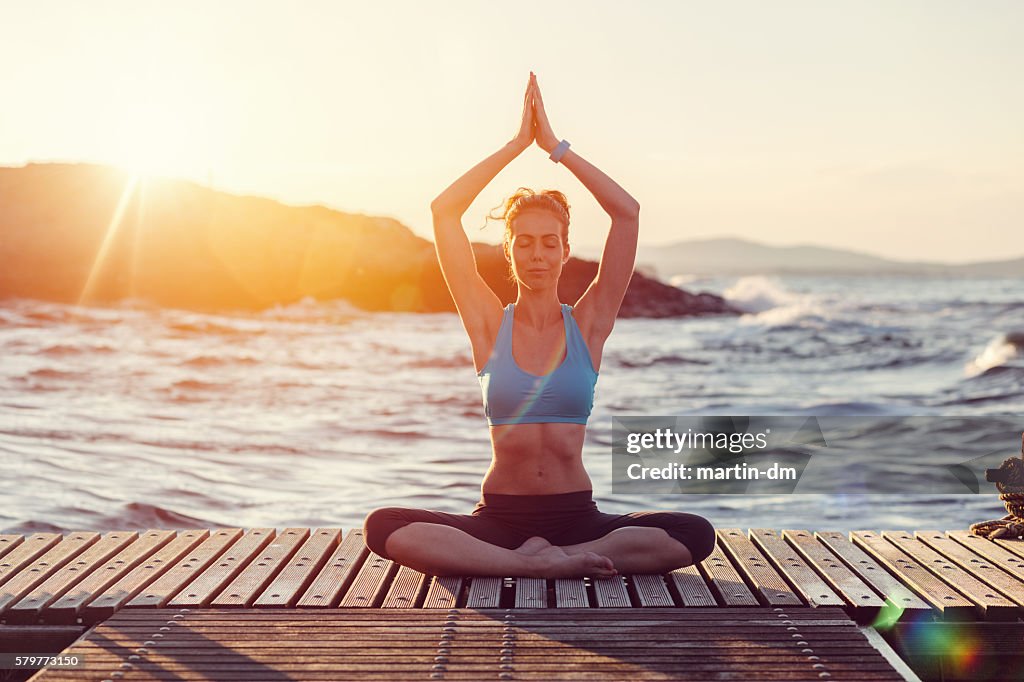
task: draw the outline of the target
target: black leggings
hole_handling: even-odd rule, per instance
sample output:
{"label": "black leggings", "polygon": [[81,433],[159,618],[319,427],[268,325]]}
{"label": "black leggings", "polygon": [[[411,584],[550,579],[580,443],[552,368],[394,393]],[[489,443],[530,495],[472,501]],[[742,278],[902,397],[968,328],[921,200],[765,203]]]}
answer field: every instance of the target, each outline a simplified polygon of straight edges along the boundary
{"label": "black leggings", "polygon": [[620,515],[600,512],[592,497],[592,490],[574,492],[551,495],[528,495],[484,494],[471,514],[465,515],[418,509],[391,507],[376,509],[367,516],[364,525],[364,540],[369,549],[382,557],[390,558],[385,551],[385,541],[395,530],[417,521],[452,526],[488,543],[511,549],[518,548],[528,537],[539,536],[558,546],[574,545],[598,539],[615,529],[632,526],[661,528],[688,548],[696,565],[712,553],[715,545],[715,530],[705,518],[690,513],[662,511],[643,511]]}

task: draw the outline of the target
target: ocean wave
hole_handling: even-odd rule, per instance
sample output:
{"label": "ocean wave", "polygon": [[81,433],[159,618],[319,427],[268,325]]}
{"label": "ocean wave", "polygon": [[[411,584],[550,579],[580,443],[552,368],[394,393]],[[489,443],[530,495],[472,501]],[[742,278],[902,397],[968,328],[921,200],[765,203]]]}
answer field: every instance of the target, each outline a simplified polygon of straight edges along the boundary
{"label": "ocean wave", "polygon": [[792,412],[795,414],[801,414],[811,416],[891,416],[907,414],[906,407],[894,405],[863,401],[851,401],[847,402],[820,403],[800,408]]}
{"label": "ocean wave", "polygon": [[39,352],[40,355],[52,357],[62,357],[89,354],[104,354],[117,352],[114,347],[107,345],[88,346],[84,345],[80,346],[64,344],[56,344],[42,348]]}
{"label": "ocean wave", "polygon": [[201,355],[187,359],[180,364],[185,367],[206,368],[217,367],[227,365],[256,365],[260,362],[254,358],[250,357],[212,356],[205,355]]}
{"label": "ocean wave", "polygon": [[216,526],[213,522],[190,516],[154,505],[137,502],[131,502],[124,505],[121,511],[106,518],[98,527],[175,529],[186,528],[208,528]]}
{"label": "ocean wave", "polygon": [[192,379],[187,379],[174,382],[169,389],[174,390],[205,391],[218,390],[229,387],[227,385]]}
{"label": "ocean wave", "polygon": [[724,299],[745,313],[740,319],[741,324],[763,326],[775,328],[786,328],[823,327],[828,325],[833,315],[826,303],[816,295],[795,293],[785,288],[779,281],[763,276],[751,276],[741,278],[723,293]]}
{"label": "ocean wave", "polygon": [[1019,357],[1024,349],[1024,331],[1012,331],[1000,335],[990,341],[988,345],[965,366],[965,374],[969,377],[975,377],[987,375],[994,369],[1005,366],[1012,362]]}
{"label": "ocean wave", "polygon": [[88,374],[84,372],[80,372],[60,370],[53,368],[44,367],[39,369],[34,370],[28,373],[27,377],[34,379],[80,379],[87,378]]}
{"label": "ocean wave", "polygon": [[413,369],[463,369],[473,367],[473,361],[470,355],[456,355],[458,356],[438,357],[428,357],[414,358],[402,363],[402,367]]}
{"label": "ocean wave", "polygon": [[28,535],[36,533],[60,533],[68,529],[59,525],[45,521],[33,519],[29,519],[8,527],[3,530],[6,532],[23,535]]}
{"label": "ocean wave", "polygon": [[616,361],[617,366],[628,369],[645,368],[661,365],[710,365],[711,361],[693,359],[678,355],[670,354],[645,358],[633,359],[617,358]]}
{"label": "ocean wave", "polygon": [[1024,366],[1002,365],[996,365],[989,368],[978,374],[969,377],[968,381],[979,381],[998,377],[1004,379],[1010,379],[1015,378],[1024,380]]}
{"label": "ocean wave", "polygon": [[357,318],[366,317],[373,314],[360,309],[349,302],[342,299],[337,299],[326,301],[318,301],[312,297],[308,296],[295,303],[283,305],[279,304],[256,313],[259,319],[269,321],[295,322],[325,324],[345,324]]}
{"label": "ocean wave", "polygon": [[759,313],[775,308],[791,305],[801,300],[801,296],[788,290],[777,280],[762,276],[748,276],[741,278],[723,292],[723,297],[730,303],[747,313]]}
{"label": "ocean wave", "polygon": [[263,335],[266,331],[262,329],[246,329],[210,320],[183,320],[166,322],[166,326],[169,331],[178,332],[181,336],[204,335],[247,336]]}

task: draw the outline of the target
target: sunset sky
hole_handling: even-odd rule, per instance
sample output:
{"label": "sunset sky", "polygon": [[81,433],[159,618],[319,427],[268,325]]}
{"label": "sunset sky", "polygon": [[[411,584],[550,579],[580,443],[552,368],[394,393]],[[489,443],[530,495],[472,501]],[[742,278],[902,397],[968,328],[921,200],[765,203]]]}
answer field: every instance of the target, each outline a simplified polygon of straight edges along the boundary
{"label": "sunset sky", "polygon": [[[344,211],[393,216],[429,239],[429,201],[456,177],[515,136],[528,72],[536,71],[555,133],[640,200],[642,244],[718,236],[736,236],[779,245],[814,243],[909,260],[970,261],[1024,256],[1024,40],[1024,3],[1011,0],[978,2],[638,2],[515,2],[131,2],[0,2],[0,166],[50,160],[115,163],[150,173],[191,178],[227,191],[269,196],[291,204],[321,203]],[[609,221],[572,173],[533,147],[496,178],[465,216],[467,231],[474,240],[498,241],[498,224],[479,232],[486,211],[520,185],[563,189],[573,205],[572,242],[592,247],[602,242]]]}

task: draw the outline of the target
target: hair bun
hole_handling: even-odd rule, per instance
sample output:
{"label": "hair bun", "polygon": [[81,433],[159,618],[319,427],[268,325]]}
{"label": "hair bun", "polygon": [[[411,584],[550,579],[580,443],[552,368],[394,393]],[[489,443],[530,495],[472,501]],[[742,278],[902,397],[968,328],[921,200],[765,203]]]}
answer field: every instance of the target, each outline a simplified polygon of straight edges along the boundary
{"label": "hair bun", "polygon": [[[488,218],[504,221],[508,226],[520,212],[530,209],[548,210],[557,214],[564,222],[567,227],[570,221],[570,207],[566,196],[558,190],[545,190],[537,191],[524,187],[519,187],[515,193],[488,214]],[[501,213],[497,215],[494,213],[500,209]]]}

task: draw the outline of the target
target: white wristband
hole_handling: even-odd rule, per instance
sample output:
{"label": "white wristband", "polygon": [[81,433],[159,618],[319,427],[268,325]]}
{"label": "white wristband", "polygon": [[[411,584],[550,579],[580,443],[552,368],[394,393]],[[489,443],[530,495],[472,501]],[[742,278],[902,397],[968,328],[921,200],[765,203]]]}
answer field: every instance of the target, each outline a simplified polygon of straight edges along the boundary
{"label": "white wristband", "polygon": [[566,140],[563,139],[555,148],[549,157],[551,161],[558,163],[570,147],[570,143]]}

